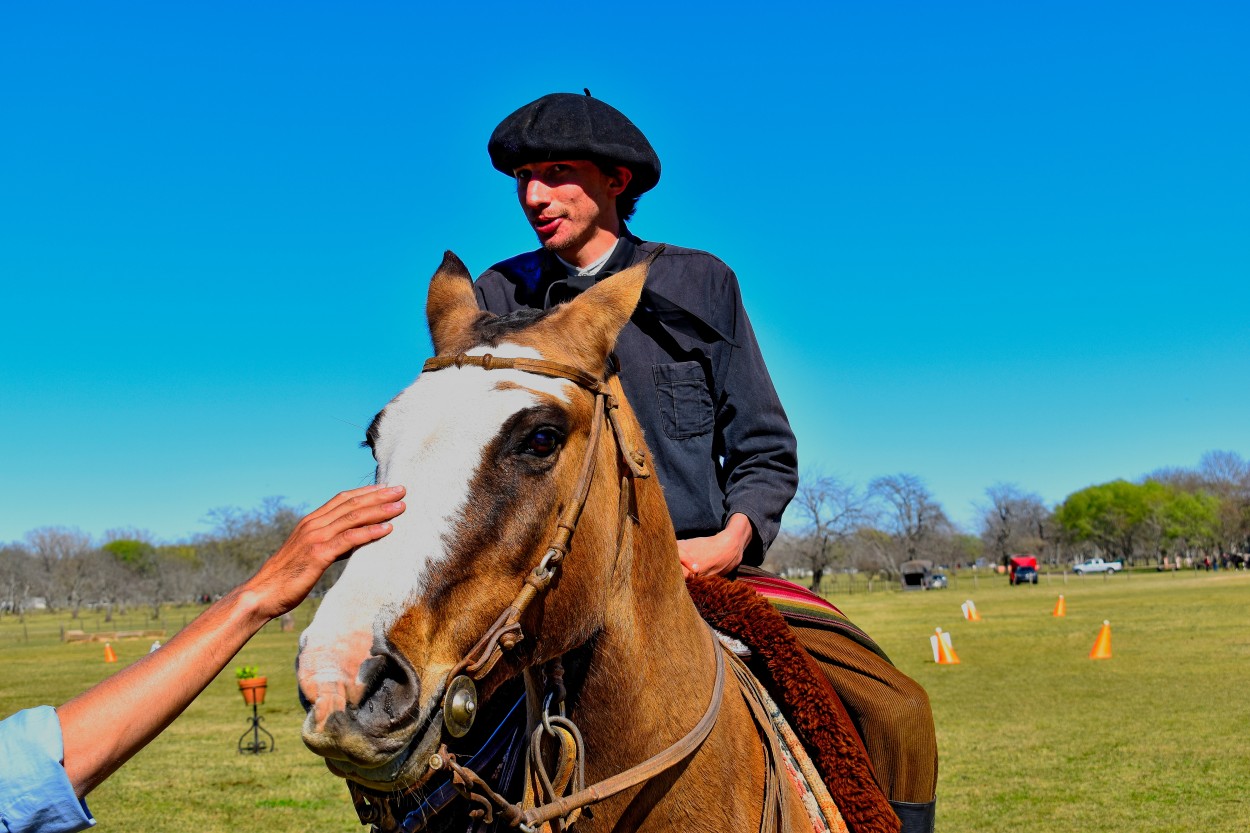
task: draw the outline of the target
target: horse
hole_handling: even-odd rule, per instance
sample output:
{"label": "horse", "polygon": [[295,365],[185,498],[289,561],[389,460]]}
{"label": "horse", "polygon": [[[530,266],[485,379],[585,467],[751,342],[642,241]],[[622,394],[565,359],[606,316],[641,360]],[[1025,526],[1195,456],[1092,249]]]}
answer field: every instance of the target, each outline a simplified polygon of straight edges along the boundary
{"label": "horse", "polygon": [[[639,300],[649,261],[608,277],[560,307],[496,317],[478,310],[468,269],[449,251],[430,283],[426,312],[435,354],[419,376],[376,415],[365,436],[377,464],[376,481],[405,483],[408,507],[388,536],[356,551],[300,639],[297,680],[308,707],[302,740],[351,786],[374,794],[419,794],[450,769],[458,791],[488,819],[495,813],[520,830],[563,829],[576,820],[578,831],[727,831],[811,829],[807,813],[763,738],[759,709],[731,683],[738,668],[692,604],[679,562],[674,531],[640,426],[613,372],[612,347]],[[536,740],[524,802],[508,802],[449,747],[508,681],[520,676],[526,691],[526,721]],[[561,657],[575,665],[576,695],[567,695]]]}

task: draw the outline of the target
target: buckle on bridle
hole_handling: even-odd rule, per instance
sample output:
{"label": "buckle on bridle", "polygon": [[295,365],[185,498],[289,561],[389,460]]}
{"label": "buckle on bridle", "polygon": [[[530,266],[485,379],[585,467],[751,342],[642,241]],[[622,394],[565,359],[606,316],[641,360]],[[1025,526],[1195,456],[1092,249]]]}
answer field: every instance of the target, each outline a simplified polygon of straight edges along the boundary
{"label": "buckle on bridle", "polygon": [[470,731],[478,712],[478,694],[472,677],[462,674],[455,677],[448,686],[443,701],[443,719],[445,730],[454,738],[462,737]]}

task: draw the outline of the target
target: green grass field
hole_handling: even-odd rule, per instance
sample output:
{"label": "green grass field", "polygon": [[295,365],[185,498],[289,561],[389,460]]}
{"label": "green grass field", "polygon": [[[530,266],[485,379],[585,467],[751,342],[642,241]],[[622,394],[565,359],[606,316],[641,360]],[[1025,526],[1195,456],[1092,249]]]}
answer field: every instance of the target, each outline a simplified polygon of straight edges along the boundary
{"label": "green grass field", "polygon": [[[1243,831],[1250,828],[1250,805],[1243,788],[1250,775],[1250,746],[1245,742],[1250,690],[1250,573],[1220,572],[1047,579],[1036,586],[1008,587],[1005,578],[957,578],[950,590],[903,594],[892,592],[834,596],[835,604],[875,636],[899,666],[925,686],[933,702],[941,753],[938,828],[943,833],[974,831]],[[360,829],[344,788],[301,743],[292,662],[297,636],[270,624],[233,664],[257,664],[270,679],[263,724],[276,736],[276,752],[255,756],[236,754],[236,743],[249,715],[230,671],[221,675],[169,730],[97,791],[88,800],[103,830],[225,832],[244,822],[269,832]],[[0,715],[41,703],[59,703],[120,667],[103,663],[101,644],[61,644],[61,625],[108,630],[154,626],[137,615],[106,625],[90,613],[79,626],[62,616],[31,614],[25,628],[12,617],[0,618]],[[936,666],[927,639],[936,626],[951,632],[960,666]],[[1095,662],[1087,658],[1104,618],[1112,622],[1114,658]],[[114,643],[122,665],[147,652],[149,640]],[[964,623],[959,604],[972,597],[985,620]],[[196,610],[166,610],[165,625],[175,631]],[[1050,616],[1059,593],[1066,595],[1068,616]],[[312,613],[302,608],[296,618],[302,630]]]}

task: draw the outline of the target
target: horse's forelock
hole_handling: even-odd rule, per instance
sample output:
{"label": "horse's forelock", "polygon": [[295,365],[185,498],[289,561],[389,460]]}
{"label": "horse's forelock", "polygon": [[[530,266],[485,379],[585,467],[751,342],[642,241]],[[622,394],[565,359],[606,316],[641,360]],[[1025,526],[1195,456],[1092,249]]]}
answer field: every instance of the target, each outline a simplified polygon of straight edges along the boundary
{"label": "horse's forelock", "polygon": [[501,343],[529,329],[548,316],[550,310],[539,310],[525,308],[500,316],[480,319],[473,324],[473,339],[481,346],[496,347]]}

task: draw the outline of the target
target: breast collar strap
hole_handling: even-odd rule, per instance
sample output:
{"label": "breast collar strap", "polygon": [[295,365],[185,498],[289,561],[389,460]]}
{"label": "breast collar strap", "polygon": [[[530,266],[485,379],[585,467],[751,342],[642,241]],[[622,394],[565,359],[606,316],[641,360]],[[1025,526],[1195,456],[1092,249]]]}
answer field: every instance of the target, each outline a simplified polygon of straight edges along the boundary
{"label": "breast collar strap", "polygon": [[[715,661],[715,676],[707,707],[698,722],[684,736],[647,759],[620,773],[564,796],[551,796],[545,801],[529,806],[514,804],[497,792],[476,772],[459,764],[455,755],[449,752],[445,744],[440,747],[439,755],[450,769],[463,797],[475,802],[487,823],[493,822],[496,810],[505,823],[525,833],[539,833],[546,830],[567,831],[579,812],[631,788],[644,783],[686,760],[699,750],[716,724],[724,697],[725,683],[726,649],[721,645],[709,626],[705,629]],[[545,729],[540,725],[533,732],[536,739]],[[563,720],[563,724],[571,726],[571,721]]]}

